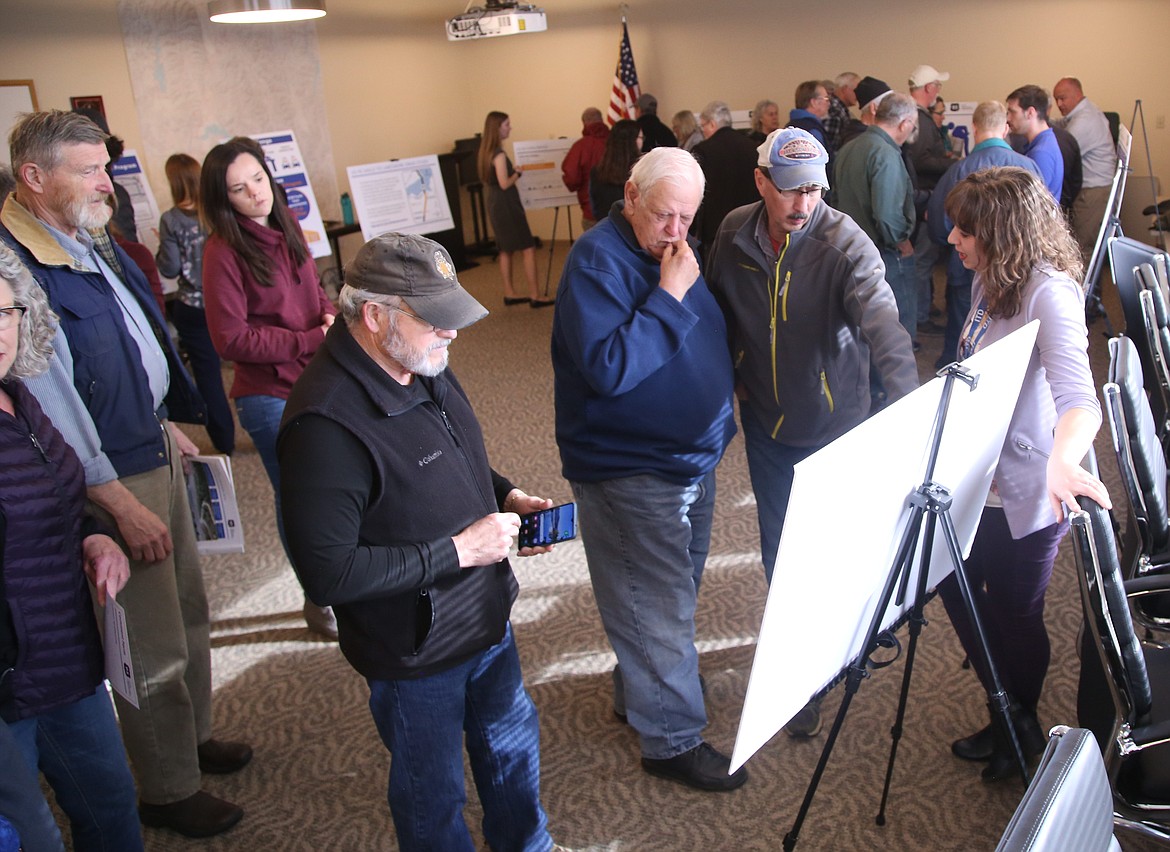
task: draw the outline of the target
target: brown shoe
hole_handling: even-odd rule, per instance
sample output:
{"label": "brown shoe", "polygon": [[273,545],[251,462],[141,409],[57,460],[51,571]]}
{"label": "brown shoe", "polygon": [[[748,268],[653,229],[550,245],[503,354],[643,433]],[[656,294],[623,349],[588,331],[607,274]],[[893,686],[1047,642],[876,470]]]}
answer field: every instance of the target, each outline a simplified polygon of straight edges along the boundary
{"label": "brown shoe", "polygon": [[248,764],[252,758],[253,752],[250,746],[244,743],[210,739],[204,743],[197,746],[199,766],[202,772],[212,774],[228,774],[236,772]]}
{"label": "brown shoe", "polygon": [[139,819],[145,826],[170,829],[188,837],[199,838],[209,837],[225,832],[237,824],[245,813],[240,807],[200,790],[191,796],[174,803],[157,805],[139,802]]}

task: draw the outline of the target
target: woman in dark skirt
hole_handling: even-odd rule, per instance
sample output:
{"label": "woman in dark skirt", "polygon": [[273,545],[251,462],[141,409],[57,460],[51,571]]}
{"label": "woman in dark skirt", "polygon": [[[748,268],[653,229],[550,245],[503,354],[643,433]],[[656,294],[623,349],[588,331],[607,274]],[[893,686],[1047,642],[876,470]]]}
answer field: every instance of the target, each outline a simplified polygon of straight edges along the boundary
{"label": "woman in dark skirt", "polygon": [[[495,235],[504,287],[504,305],[513,305],[528,302],[532,308],[550,306],[554,301],[541,298],[538,290],[534,241],[516,186],[523,174],[523,169],[516,170],[501,147],[510,134],[511,128],[509,116],[493,110],[486,118],[478,158],[478,169],[481,180],[486,188],[486,205],[488,217]],[[512,283],[513,260],[516,253],[521,256],[529,288],[529,297],[517,296]]]}

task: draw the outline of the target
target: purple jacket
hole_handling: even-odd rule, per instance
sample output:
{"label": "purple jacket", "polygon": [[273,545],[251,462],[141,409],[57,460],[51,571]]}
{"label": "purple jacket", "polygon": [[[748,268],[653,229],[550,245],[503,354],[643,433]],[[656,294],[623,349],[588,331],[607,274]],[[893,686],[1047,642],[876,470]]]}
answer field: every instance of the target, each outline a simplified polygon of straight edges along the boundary
{"label": "purple jacket", "polygon": [[103,658],[87,580],[82,569],[82,542],[85,535],[98,531],[96,523],[84,516],[86,495],[83,469],[78,459],[20,382],[6,382],[3,387],[15,402],[16,418],[0,410],[0,715],[7,721],[16,721],[61,707],[93,694],[103,675]]}

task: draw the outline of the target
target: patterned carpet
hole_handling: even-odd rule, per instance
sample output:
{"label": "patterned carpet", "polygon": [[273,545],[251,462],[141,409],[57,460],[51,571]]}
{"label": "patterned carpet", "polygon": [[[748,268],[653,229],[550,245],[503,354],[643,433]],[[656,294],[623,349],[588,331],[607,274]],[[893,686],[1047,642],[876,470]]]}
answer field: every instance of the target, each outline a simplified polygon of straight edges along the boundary
{"label": "patterned carpet", "polygon": [[[206,788],[245,807],[242,823],[223,837],[195,842],[161,830],[146,830],[148,850],[396,850],[385,794],[389,758],[369,718],[366,685],[345,663],[336,646],[309,635],[300,617],[301,595],[276,539],[269,486],[243,430],[234,463],[245,519],[247,554],[204,560],[212,608],[216,735],[250,741],[257,755],[250,766],[235,776],[206,777]],[[527,683],[542,717],[543,798],[557,842],[581,850],[778,850],[796,815],[826,736],[799,743],[781,733],[749,761],[750,783],[732,794],[699,793],[652,777],[640,771],[636,735],[611,715],[609,672],[614,662],[593,603],[581,544],[573,541],[546,556],[515,562],[522,590],[513,618]],[[801,834],[798,848],[821,850],[889,849],[984,850],[993,849],[1023,790],[1018,780],[991,786],[980,783],[977,768],[951,757],[948,744],[985,724],[984,697],[972,673],[960,667],[962,653],[939,603],[932,602],[915,667],[911,695],[884,827],[875,825],[901,677],[900,662],[861,684]],[[478,410],[494,465],[531,492],[567,500],[553,436],[551,374],[547,348],[552,312],[502,306],[497,267],[489,261],[460,278],[493,312],[486,320],[460,334],[450,360]],[[709,741],[728,752],[733,744],[767,589],[758,560],[755,513],[740,439],[735,439],[719,469],[719,494],[714,536],[696,622],[702,668],[708,687]],[[1044,724],[1075,723],[1076,636],[1080,621],[1078,594],[1067,549],[1062,552],[1047,600],[1054,655],[1040,715]],[[941,347],[941,336],[924,336],[920,364],[925,379]],[[1099,322],[1092,332],[1097,379],[1104,375],[1104,339]],[[1098,447],[1107,481],[1117,481],[1104,429]],[[471,781],[466,818],[477,835],[480,816]],[[825,714],[834,714],[843,692],[838,686],[825,701]],[[1122,838],[1127,850],[1148,848]],[[206,436],[194,428],[191,434],[206,447]],[[554,261],[554,286],[564,249]]]}

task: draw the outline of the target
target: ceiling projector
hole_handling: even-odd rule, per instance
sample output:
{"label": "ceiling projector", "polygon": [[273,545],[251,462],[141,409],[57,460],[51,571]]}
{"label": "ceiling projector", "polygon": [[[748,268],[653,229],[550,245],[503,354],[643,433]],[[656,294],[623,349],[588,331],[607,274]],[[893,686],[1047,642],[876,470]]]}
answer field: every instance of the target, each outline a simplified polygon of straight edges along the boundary
{"label": "ceiling projector", "polygon": [[547,27],[545,11],[532,5],[502,0],[488,0],[486,7],[469,7],[464,13],[446,21],[447,38],[451,41],[459,41],[545,31]]}

